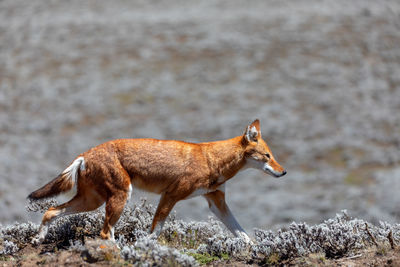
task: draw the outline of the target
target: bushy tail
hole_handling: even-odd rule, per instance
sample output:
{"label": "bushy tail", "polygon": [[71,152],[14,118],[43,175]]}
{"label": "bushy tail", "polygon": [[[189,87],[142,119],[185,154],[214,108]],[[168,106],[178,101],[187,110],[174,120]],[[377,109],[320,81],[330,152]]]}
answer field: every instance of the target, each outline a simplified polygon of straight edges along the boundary
{"label": "bushy tail", "polygon": [[60,175],[55,178],[50,182],[39,189],[31,193],[28,197],[29,199],[34,200],[51,197],[70,190],[72,189],[78,177],[78,173],[79,169],[81,170],[85,170],[85,162],[83,157],[79,157],[74,160],[70,166],[63,171]]}

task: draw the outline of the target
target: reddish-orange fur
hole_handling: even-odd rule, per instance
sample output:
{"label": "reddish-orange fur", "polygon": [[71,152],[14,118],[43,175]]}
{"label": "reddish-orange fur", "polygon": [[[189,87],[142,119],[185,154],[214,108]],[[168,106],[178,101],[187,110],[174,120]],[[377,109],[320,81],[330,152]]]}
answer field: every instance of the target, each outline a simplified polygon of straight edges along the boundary
{"label": "reddish-orange fur", "polygon": [[[227,213],[228,208],[225,202],[225,194],[220,186],[235,175],[246,163],[249,158],[258,162],[267,163],[277,172],[284,174],[284,170],[275,160],[270,150],[265,142],[261,137],[259,121],[257,120],[247,128],[245,135],[222,141],[195,144],[180,141],[148,139],[122,139],[106,142],[83,153],[78,156],[84,158],[85,170],[79,170],[77,182],[77,195],[70,201],[58,207],[49,209],[44,216],[42,225],[46,225],[50,220],[62,213],[72,213],[93,210],[99,207],[102,203],[106,202],[106,215],[103,229],[100,234],[103,239],[112,239],[112,228],[119,219],[129,195],[130,185],[134,187],[162,195],[151,228],[151,233],[159,222],[163,222],[177,202],[188,197],[194,192],[201,189],[207,191],[204,195],[210,205],[215,205],[222,215]],[[255,127],[258,133],[252,132],[250,127]],[[47,185],[49,190],[48,195],[54,194]],[[42,191],[41,197],[46,196]]]}

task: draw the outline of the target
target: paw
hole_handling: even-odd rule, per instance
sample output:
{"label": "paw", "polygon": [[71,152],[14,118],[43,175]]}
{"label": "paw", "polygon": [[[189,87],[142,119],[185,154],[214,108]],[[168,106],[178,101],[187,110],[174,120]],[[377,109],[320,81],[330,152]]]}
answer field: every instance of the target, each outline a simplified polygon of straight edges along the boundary
{"label": "paw", "polygon": [[40,236],[38,236],[36,237],[31,240],[31,244],[35,246],[39,246],[44,240],[44,238]]}
{"label": "paw", "polygon": [[239,237],[247,244],[250,245],[254,245],[254,244],[250,237],[245,233],[240,233]]}
{"label": "paw", "polygon": [[150,234],[149,237],[150,239],[157,240],[158,238],[158,237],[157,233],[154,232]]}

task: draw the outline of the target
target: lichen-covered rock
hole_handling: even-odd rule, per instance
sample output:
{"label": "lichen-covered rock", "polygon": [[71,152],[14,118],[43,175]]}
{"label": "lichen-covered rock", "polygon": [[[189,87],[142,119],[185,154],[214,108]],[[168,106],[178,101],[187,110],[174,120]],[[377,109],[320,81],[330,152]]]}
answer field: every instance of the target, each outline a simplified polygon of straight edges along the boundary
{"label": "lichen-covered rock", "polygon": [[157,241],[148,237],[145,237],[138,240],[132,245],[128,246],[124,246],[121,251],[121,254],[123,258],[137,264],[141,266],[163,266],[167,265],[178,266],[197,266],[198,264],[193,257],[180,252],[179,250],[158,244]]}
{"label": "lichen-covered rock", "polygon": [[85,260],[86,261],[90,263],[101,261],[109,261],[118,259],[120,256],[120,251],[118,247],[115,242],[108,240],[104,240],[97,239],[93,240],[86,240],[85,243],[84,248],[82,251],[82,256]]}

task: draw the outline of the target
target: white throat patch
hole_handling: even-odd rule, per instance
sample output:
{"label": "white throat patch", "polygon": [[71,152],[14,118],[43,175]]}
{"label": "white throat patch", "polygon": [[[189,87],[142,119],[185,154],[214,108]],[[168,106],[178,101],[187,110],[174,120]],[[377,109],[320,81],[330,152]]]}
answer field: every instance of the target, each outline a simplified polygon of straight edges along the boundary
{"label": "white throat patch", "polygon": [[259,161],[258,161],[252,158],[246,158],[246,162],[244,166],[243,165],[242,170],[245,170],[251,168],[253,169],[264,170],[264,165],[267,163]]}

